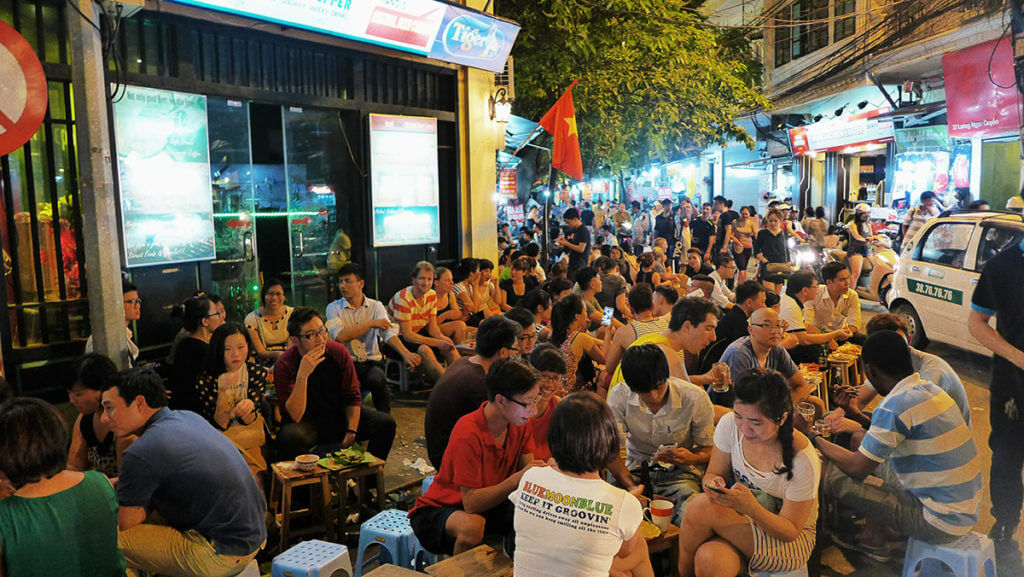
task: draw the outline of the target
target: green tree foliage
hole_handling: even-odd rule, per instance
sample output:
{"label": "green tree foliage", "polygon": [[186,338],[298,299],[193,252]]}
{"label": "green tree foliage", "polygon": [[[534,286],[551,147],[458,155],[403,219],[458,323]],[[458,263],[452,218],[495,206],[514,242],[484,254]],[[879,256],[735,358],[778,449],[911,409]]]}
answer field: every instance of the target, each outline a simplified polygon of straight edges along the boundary
{"label": "green tree foliage", "polygon": [[745,111],[766,108],[769,103],[759,90],[761,69],[744,36],[725,33],[707,25],[691,3],[679,0],[497,0],[498,13],[523,25],[513,50],[516,79],[515,114],[537,121],[574,79],[580,80],[573,91],[585,170],[591,174],[645,165],[653,158],[672,160],[686,151],[729,140],[740,140],[753,147],[751,136],[733,122],[735,117]]}

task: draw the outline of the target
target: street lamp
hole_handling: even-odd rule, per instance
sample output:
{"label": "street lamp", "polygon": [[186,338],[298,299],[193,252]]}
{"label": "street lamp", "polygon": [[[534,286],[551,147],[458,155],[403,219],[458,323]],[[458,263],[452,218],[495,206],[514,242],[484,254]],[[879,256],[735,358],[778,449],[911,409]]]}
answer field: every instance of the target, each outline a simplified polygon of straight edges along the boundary
{"label": "street lamp", "polygon": [[507,97],[507,89],[501,86],[493,95],[489,95],[488,103],[490,119],[499,122],[508,122],[511,116],[512,100]]}

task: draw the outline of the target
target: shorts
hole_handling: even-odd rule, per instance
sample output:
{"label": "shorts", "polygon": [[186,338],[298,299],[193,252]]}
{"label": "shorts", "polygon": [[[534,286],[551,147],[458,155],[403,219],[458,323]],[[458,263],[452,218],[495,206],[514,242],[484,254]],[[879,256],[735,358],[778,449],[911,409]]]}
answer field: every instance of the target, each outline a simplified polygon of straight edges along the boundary
{"label": "shorts", "polygon": [[752,255],[752,248],[745,248],[741,251],[734,251],[733,253],[734,261],[738,271],[747,271],[749,261]]}
{"label": "shorts", "polygon": [[750,519],[750,524],[753,534],[754,551],[749,561],[748,570],[752,573],[756,571],[777,572],[789,572],[806,566],[815,545],[815,528],[806,526],[799,536],[792,542],[784,542],[768,534]]}
{"label": "shorts", "polygon": [[848,257],[853,255],[858,254],[867,259],[870,253],[868,245],[864,244],[865,245],[850,245],[848,248]]}
{"label": "shorts", "polygon": [[[447,533],[446,524],[449,517],[456,512],[464,511],[457,507],[432,507],[427,506],[414,510],[409,517],[409,522],[417,538],[426,549],[432,553],[452,555],[454,550],[455,538]],[[500,504],[482,514],[485,520],[484,534],[507,536],[513,532],[514,505],[509,500],[505,500]]]}

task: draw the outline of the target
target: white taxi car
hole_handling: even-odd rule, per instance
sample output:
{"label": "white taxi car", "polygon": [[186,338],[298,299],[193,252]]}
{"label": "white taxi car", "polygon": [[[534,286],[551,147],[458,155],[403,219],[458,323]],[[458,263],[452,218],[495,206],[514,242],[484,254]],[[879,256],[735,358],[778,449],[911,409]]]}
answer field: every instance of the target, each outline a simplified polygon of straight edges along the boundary
{"label": "white taxi car", "polygon": [[[1024,219],[1020,214],[992,211],[972,211],[951,214],[930,220],[905,247],[893,275],[892,287],[887,296],[887,304],[890,311],[902,316],[908,322],[912,347],[923,348],[931,341],[941,342],[986,355],[992,353],[969,334],[967,323],[973,293],[985,263],[1004,248],[1019,244],[1024,238]],[[1005,287],[1009,290],[1022,290],[1022,287]]]}

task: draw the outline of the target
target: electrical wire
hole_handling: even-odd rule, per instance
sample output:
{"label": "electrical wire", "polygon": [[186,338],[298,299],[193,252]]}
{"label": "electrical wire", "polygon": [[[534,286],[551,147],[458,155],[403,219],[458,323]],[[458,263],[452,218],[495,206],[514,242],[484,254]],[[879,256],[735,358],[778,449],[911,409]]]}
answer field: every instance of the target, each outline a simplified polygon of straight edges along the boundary
{"label": "electrical wire", "polygon": [[95,24],[95,22],[87,16],[79,9],[75,0],[65,0],[67,5],[71,7],[77,14],[93,28],[98,32],[102,34],[101,28]]}
{"label": "electrical wire", "polygon": [[1016,75],[1014,75],[1014,83],[1007,86],[1000,85],[992,76],[992,65],[994,57],[999,45],[1010,30],[1012,25],[1012,18],[1003,29],[999,37],[994,44],[988,60],[986,73],[987,72],[989,82],[1000,89],[1010,89],[1016,87]]}

